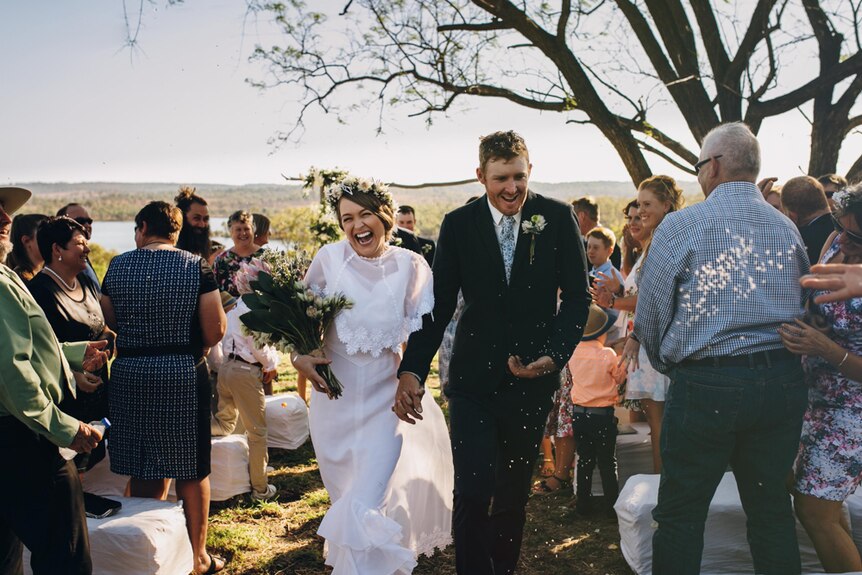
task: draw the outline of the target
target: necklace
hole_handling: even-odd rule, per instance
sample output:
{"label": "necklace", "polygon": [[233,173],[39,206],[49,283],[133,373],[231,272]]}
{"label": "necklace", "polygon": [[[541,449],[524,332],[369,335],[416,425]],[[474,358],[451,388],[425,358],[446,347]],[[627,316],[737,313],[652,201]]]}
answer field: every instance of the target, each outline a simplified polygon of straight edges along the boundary
{"label": "necklace", "polygon": [[68,292],[73,292],[77,289],[78,285],[76,277],[73,281],[71,286],[65,282],[65,281],[59,274],[49,267],[45,266],[43,270],[51,273],[62,285]]}
{"label": "necklace", "polygon": [[170,245],[166,243],[159,241],[155,241],[144,245],[139,249],[146,249],[150,247],[150,246],[165,245]]}

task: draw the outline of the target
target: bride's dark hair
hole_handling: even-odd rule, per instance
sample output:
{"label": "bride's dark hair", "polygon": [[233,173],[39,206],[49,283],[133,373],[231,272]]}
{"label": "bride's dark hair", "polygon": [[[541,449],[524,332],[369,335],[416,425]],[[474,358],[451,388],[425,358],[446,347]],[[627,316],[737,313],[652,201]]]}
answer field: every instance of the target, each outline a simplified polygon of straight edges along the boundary
{"label": "bride's dark hair", "polygon": [[386,241],[390,241],[395,225],[395,214],[392,204],[384,201],[377,195],[373,193],[354,190],[352,194],[344,193],[335,205],[335,211],[339,226],[343,229],[341,222],[340,200],[347,199],[372,212],[383,223]]}

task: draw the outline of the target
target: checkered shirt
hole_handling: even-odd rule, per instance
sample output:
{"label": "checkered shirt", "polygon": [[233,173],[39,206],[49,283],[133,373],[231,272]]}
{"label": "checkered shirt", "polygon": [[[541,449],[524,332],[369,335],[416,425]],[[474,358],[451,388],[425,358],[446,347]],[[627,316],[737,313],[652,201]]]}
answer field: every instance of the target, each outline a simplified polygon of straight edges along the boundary
{"label": "checkered shirt", "polygon": [[654,367],[664,373],[683,360],[738,355],[783,347],[777,332],[779,325],[804,315],[804,295],[798,279],[810,269],[804,244],[794,223],[765,201],[754,183],[731,182],[720,185],[702,202],[666,216],[655,232],[638,281],[638,298],[634,330]]}

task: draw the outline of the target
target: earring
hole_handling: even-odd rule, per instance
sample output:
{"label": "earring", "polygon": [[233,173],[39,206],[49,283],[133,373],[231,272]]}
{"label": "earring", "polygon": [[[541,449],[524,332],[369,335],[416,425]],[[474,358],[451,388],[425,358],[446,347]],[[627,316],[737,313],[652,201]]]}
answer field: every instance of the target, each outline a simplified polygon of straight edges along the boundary
{"label": "earring", "polygon": [[58,261],[63,261],[63,260],[62,256],[58,256]]}

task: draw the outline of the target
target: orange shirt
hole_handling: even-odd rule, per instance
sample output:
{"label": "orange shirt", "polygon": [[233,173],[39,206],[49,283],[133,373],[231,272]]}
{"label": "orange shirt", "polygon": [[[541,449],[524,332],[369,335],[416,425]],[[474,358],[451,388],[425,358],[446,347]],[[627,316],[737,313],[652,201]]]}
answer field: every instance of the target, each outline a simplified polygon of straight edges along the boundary
{"label": "orange shirt", "polygon": [[572,375],[573,383],[571,394],[573,404],[585,407],[603,407],[614,406],[618,401],[617,385],[625,378],[625,370],[617,366],[618,358],[613,349],[604,346],[597,340],[580,342],[567,364]]}

